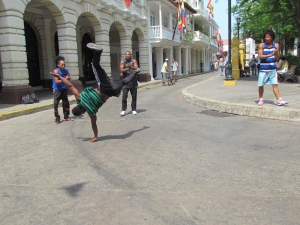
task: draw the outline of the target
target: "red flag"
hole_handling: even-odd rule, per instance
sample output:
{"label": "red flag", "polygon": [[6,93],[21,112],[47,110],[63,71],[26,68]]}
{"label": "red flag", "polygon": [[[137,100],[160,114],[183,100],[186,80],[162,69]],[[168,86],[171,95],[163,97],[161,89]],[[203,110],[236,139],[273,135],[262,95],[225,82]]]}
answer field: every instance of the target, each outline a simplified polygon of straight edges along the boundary
{"label": "red flag", "polygon": [[129,7],[131,5],[132,1],[133,0],[124,0],[127,7]]}

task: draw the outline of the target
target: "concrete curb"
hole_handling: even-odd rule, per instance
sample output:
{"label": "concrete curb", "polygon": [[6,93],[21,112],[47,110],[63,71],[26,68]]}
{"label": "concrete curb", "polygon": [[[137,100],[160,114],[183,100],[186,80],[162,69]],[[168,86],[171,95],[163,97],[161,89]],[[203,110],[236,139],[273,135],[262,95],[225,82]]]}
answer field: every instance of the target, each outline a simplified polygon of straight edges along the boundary
{"label": "concrete curb", "polygon": [[[50,109],[54,108],[53,107],[53,103],[47,103],[49,104],[37,105],[33,105],[33,107],[24,109],[16,110],[10,111],[12,112],[1,113],[0,116],[0,121],[2,121],[13,118],[17,117],[34,113]],[[152,81],[144,83],[139,83],[138,89],[141,88],[153,85],[161,84],[163,82],[160,80],[156,80]],[[176,78],[181,79],[188,77],[196,76],[202,74],[195,74],[191,75],[179,76]],[[76,103],[76,99],[72,96],[73,97],[69,97],[69,100],[70,104],[74,104]],[[60,102],[60,106],[61,108],[61,104]]]}
{"label": "concrete curb", "polygon": [[[53,103],[48,103],[50,104],[46,104],[37,106],[32,106],[34,107],[19,110],[15,110],[10,112],[0,114],[0,121],[1,121],[17,117],[34,113],[39,112],[44,110],[53,109]],[[72,98],[71,100],[69,97],[69,101],[71,105],[72,104],[76,103],[76,99]],[[60,106],[61,108],[61,104],[60,102]]]}
{"label": "concrete curb", "polygon": [[288,109],[283,106],[279,107],[267,107],[247,105],[237,104],[238,103],[222,102],[218,101],[199,97],[188,93],[188,88],[182,90],[182,96],[183,100],[189,103],[197,106],[206,108],[212,110],[238,115],[254,117],[271,119],[289,121],[300,121],[300,111],[296,109]]}

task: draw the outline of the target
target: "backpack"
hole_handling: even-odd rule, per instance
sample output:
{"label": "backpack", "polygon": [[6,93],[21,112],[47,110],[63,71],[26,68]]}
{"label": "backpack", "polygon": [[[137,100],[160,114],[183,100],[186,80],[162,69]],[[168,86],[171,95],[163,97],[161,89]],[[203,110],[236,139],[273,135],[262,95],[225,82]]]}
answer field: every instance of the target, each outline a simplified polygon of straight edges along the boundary
{"label": "backpack", "polygon": [[39,102],[39,100],[37,96],[33,93],[29,93],[31,94],[24,94],[22,95],[21,104],[30,104]]}
{"label": "backpack", "polygon": [[22,95],[21,104],[30,104],[34,103],[30,96],[30,94],[24,94]]}
{"label": "backpack", "polygon": [[38,97],[33,93],[31,93],[30,96],[31,100],[35,103],[38,103],[39,101]]}

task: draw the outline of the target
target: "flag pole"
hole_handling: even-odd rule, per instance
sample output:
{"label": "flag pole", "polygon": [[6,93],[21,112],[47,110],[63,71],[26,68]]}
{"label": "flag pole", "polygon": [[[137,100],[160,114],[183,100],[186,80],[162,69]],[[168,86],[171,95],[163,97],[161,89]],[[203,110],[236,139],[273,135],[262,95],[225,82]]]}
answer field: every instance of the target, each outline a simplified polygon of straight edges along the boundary
{"label": "flag pole", "polygon": [[178,19],[174,29],[172,39],[173,42],[175,34],[177,27],[178,21]]}

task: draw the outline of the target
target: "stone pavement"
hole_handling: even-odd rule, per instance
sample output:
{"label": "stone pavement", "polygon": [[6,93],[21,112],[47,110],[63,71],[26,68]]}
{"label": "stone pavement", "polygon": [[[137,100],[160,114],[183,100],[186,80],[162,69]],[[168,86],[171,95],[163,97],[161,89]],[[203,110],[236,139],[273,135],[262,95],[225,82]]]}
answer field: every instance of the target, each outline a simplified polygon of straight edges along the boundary
{"label": "stone pavement", "polygon": [[[241,115],[273,119],[295,121],[300,121],[300,88],[299,84],[280,83],[279,87],[282,98],[290,102],[288,105],[282,106],[275,106],[275,97],[272,91],[272,87],[269,85],[266,86],[264,96],[265,102],[263,106],[257,106],[258,95],[257,86],[257,76],[242,78],[236,82],[236,86],[223,86],[224,77],[220,77],[217,72],[212,72],[204,75],[202,74],[194,76],[195,78],[195,84],[182,90],[182,96],[185,101],[195,105],[217,111]],[[51,89],[35,90],[35,92],[41,102],[27,105],[14,105],[0,104],[0,121],[36,112],[53,108],[53,98]],[[161,84],[161,80],[139,83],[139,88],[140,88],[150,85]],[[74,96],[69,95],[70,104],[74,104],[75,100]],[[179,77],[180,80],[192,76],[185,76],[183,77]],[[206,78],[203,80],[203,75]]]}
{"label": "stone pavement", "polygon": [[300,121],[300,85],[296,83],[293,84],[289,83],[279,83],[279,88],[281,97],[289,102],[289,104],[282,106],[277,106],[275,97],[273,93],[271,85],[266,85],[264,93],[264,106],[257,106],[258,95],[257,76],[244,77],[236,81],[236,86],[224,86],[224,76],[219,76],[217,72],[213,72],[211,77],[195,84],[182,90],[182,96],[185,101],[195,105],[213,110],[240,115],[264,118],[280,120],[295,121]]}

